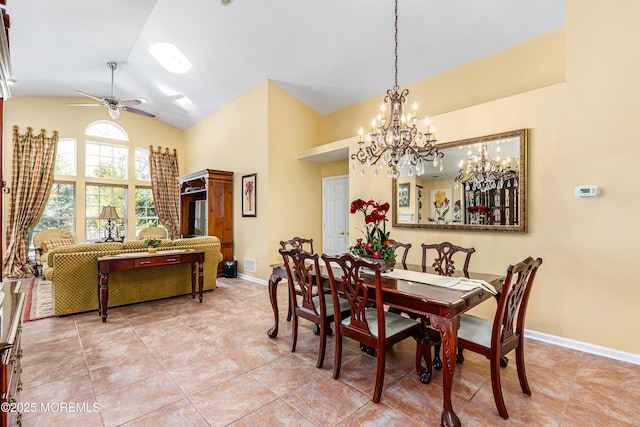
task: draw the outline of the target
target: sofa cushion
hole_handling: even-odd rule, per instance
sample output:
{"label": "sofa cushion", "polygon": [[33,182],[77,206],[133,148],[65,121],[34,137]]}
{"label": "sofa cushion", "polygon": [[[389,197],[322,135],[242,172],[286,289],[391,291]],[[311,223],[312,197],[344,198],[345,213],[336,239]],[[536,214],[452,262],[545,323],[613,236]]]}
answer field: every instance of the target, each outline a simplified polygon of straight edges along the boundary
{"label": "sofa cushion", "polygon": [[71,245],[74,244],[73,239],[63,238],[57,238],[59,239],[54,239],[43,241],[41,244],[42,253],[46,253],[50,251],[52,249],[56,247],[61,246]]}

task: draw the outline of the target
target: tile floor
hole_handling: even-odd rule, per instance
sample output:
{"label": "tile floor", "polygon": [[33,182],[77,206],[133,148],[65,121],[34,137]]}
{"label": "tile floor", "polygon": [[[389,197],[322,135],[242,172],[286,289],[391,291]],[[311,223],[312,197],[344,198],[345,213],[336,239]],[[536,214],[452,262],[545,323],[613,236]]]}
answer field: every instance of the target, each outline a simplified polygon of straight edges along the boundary
{"label": "tile floor", "polygon": [[[414,343],[409,339],[388,352],[384,389],[380,405],[371,403],[375,360],[359,351],[357,344],[346,345],[340,380],[332,380],[334,340],[330,339],[323,369],[314,368],[318,341],[308,322],[301,320],[297,352],[290,353],[291,329],[282,312],[278,338],[268,339],[266,332],[273,320],[266,287],[240,279],[219,279],[216,291],[205,293],[203,305],[186,296],[110,309],[108,323],[102,324],[96,312],[30,322],[23,324],[23,390],[19,399],[37,410],[24,415],[23,426],[251,426],[259,425],[318,426],[410,426],[439,425],[442,398],[441,373],[435,370],[432,384],[422,385],[413,371]],[[466,351],[464,364],[456,368],[453,405],[464,426],[640,426],[640,367],[535,341],[527,340],[527,365],[532,397],[521,394],[513,361],[503,371],[503,387],[510,419],[500,419],[494,406],[486,359]],[[286,307],[286,287],[279,286],[279,307]],[[65,402],[75,405],[64,411]]]}

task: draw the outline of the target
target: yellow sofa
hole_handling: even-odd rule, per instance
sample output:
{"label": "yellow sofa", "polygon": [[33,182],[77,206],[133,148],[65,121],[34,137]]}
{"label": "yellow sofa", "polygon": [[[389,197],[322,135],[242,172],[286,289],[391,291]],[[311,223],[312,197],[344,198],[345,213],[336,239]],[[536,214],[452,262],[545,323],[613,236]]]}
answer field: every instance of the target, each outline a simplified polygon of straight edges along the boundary
{"label": "yellow sofa", "polygon": [[[139,239],[134,241],[76,244],[53,248],[49,253],[43,273],[44,279],[52,281],[54,315],[64,315],[94,310],[98,310],[98,283],[99,279],[97,258],[114,254],[141,252],[146,250]],[[136,269],[109,273],[109,307],[187,294],[191,294],[191,264],[180,264]],[[218,263],[222,261],[219,238],[210,236],[185,239],[162,240],[158,250],[193,249],[205,251],[204,277],[204,290],[215,290]]]}

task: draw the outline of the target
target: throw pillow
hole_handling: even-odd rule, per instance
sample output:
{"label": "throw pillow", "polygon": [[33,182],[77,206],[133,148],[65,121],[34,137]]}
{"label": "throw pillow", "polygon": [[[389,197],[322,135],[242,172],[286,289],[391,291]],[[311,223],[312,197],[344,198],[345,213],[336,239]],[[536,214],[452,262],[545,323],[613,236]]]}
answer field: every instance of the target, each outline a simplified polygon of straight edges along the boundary
{"label": "throw pillow", "polygon": [[61,238],[59,239],[55,239],[44,241],[43,241],[41,245],[42,253],[47,253],[52,249],[55,247],[62,246],[70,245],[74,244],[72,239],[65,238]]}

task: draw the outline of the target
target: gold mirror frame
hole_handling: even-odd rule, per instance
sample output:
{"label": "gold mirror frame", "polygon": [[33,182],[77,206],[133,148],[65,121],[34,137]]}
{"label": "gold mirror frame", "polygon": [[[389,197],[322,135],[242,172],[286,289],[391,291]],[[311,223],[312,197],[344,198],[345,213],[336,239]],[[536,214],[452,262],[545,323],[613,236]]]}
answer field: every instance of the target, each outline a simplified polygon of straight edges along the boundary
{"label": "gold mirror frame", "polygon": [[[527,233],[527,196],[528,192],[527,171],[528,129],[522,129],[513,131],[446,143],[438,144],[439,150],[444,152],[445,159],[448,151],[480,143],[488,143],[494,141],[513,138],[519,138],[518,152],[517,156],[519,160],[517,205],[518,223],[513,225],[478,224],[460,223],[446,223],[428,222],[422,223],[398,222],[398,196],[397,192],[398,184],[397,178],[392,180],[392,227],[402,228],[435,229],[478,231],[513,232]],[[465,205],[463,213],[467,210]]]}

